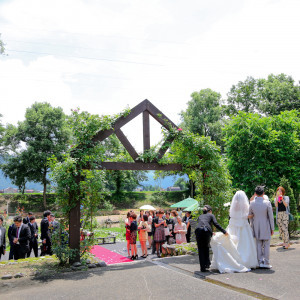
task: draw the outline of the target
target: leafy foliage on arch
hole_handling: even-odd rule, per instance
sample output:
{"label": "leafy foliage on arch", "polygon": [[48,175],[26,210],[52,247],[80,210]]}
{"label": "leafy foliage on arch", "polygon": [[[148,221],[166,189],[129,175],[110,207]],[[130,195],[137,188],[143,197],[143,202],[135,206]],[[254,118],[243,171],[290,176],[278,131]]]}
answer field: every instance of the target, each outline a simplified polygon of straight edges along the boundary
{"label": "leafy foliage on arch", "polygon": [[[97,171],[95,170],[100,163],[108,159],[107,151],[104,141],[100,142],[96,142],[92,139],[99,130],[103,130],[112,129],[115,122],[121,117],[127,116],[130,110],[125,110],[121,114],[113,116],[102,116],[92,115],[86,112],[80,113],[75,109],[69,119],[69,124],[73,134],[73,143],[61,163],[54,156],[49,162],[52,172],[52,178],[56,183],[56,189],[58,196],[59,205],[62,209],[67,220],[71,217],[71,212],[82,203],[84,207],[90,207],[91,215],[101,198],[99,191],[104,191],[105,187],[104,170]],[[225,218],[227,214],[223,204],[230,198],[230,183],[229,174],[219,148],[209,137],[203,137],[189,132],[185,132],[170,125],[169,131],[164,129],[165,140],[170,140],[170,136],[175,138],[172,144],[164,143],[165,147],[171,146],[170,150],[166,155],[161,158],[157,157],[157,163],[162,164],[177,163],[181,164],[183,170],[196,184],[198,191],[198,200],[211,205],[215,208],[215,214],[221,220]],[[82,254],[90,246],[86,244],[82,246]],[[140,160],[145,162],[145,153],[140,156]],[[90,170],[85,170],[88,165]],[[113,157],[114,161],[119,157]]]}
{"label": "leafy foliage on arch", "polygon": [[202,204],[210,204],[214,209],[214,213],[220,221],[222,223],[224,223],[228,215],[228,210],[224,207],[224,203],[229,202],[232,196],[230,175],[224,158],[221,154],[220,147],[208,137],[201,136],[188,131],[184,131],[180,129],[170,129],[170,132],[164,131],[165,137],[171,134],[174,136],[174,140],[170,148],[170,151],[162,158],[161,163],[177,163],[181,164],[183,173],[187,174],[192,181],[195,182],[196,188],[196,199]]}

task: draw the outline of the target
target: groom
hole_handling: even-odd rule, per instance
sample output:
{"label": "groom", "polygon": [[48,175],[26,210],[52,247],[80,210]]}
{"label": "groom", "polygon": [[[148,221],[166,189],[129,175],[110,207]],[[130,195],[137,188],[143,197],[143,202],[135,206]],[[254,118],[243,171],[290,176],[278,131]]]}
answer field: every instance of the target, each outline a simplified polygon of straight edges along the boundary
{"label": "groom", "polygon": [[256,238],[257,250],[257,256],[259,267],[269,269],[273,267],[269,263],[270,243],[271,237],[274,232],[274,220],[272,207],[270,201],[263,198],[264,192],[264,187],[258,185],[255,189],[255,193],[257,197],[250,203],[249,212],[249,217],[253,219],[251,219],[251,224],[253,232],[253,236]]}

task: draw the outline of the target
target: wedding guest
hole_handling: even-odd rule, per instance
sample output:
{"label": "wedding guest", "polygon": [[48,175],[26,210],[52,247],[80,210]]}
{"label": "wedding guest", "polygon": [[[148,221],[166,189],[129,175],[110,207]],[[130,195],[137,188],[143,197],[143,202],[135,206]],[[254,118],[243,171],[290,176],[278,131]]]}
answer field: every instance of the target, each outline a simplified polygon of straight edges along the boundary
{"label": "wedding guest", "polygon": [[59,222],[55,220],[55,215],[51,213],[50,216],[50,223],[49,225],[50,239],[52,235],[56,232],[58,232],[59,228]]}
{"label": "wedding guest", "polygon": [[51,239],[50,235],[49,226],[51,221],[50,218],[51,212],[48,210],[44,212],[44,217],[42,221],[41,222],[41,233],[42,247],[41,256],[43,256],[47,254],[50,255],[52,255],[51,243]]}
{"label": "wedding guest", "polygon": [[174,232],[176,235],[176,244],[186,243],[187,242],[186,238],[187,228],[186,224],[183,221],[182,223],[182,218],[179,216],[177,216],[177,223],[176,223],[174,228]]}
{"label": "wedding guest", "polygon": [[130,241],[131,251],[132,257],[131,255],[131,260],[138,259],[136,243],[137,235],[137,230],[138,228],[137,223],[136,221],[137,217],[135,213],[131,213],[130,216]]}
{"label": "wedding guest", "polygon": [[37,242],[38,234],[38,226],[36,222],[34,221],[36,220],[34,216],[32,215],[29,220],[31,221],[28,224],[31,234],[31,238],[29,244],[29,252],[27,253],[27,257],[30,257],[32,249],[33,249],[35,257],[38,257],[38,240]]}
{"label": "wedding guest", "polygon": [[166,219],[167,228],[169,229],[169,233],[167,234],[166,235],[166,239],[168,244],[171,244],[171,240],[169,239],[173,239],[175,238],[174,229],[175,224],[173,219],[171,218],[170,217],[170,211],[166,211],[165,216],[166,214],[166,218],[165,221]]}
{"label": "wedding guest", "polygon": [[148,238],[148,217],[145,213],[142,217],[142,219],[140,222],[138,227],[139,231],[139,240],[141,244],[142,256],[144,258],[146,258],[148,256],[147,251],[146,242]]}
{"label": "wedding guest", "polygon": [[130,257],[130,218],[131,212],[128,212],[127,214],[127,218],[125,220],[126,236],[127,245],[128,257]]}
{"label": "wedding guest", "polygon": [[283,241],[283,247],[284,249],[288,249],[290,245],[289,242],[289,234],[288,230],[289,220],[289,197],[285,195],[285,189],[281,186],[277,188],[276,193],[275,203],[276,211],[276,223],[277,223],[280,235]]}
{"label": "wedding guest", "polygon": [[154,219],[154,228],[155,226],[154,240],[156,244],[156,248],[157,256],[160,257],[161,257],[160,253],[161,249],[161,245],[165,242],[165,234],[164,227],[167,227],[166,222],[163,218],[164,212],[163,210],[159,210],[158,213],[158,217]]}
{"label": "wedding guest", "polygon": [[153,237],[152,232],[152,216],[151,216],[149,211],[146,211],[146,214],[148,218],[147,224],[148,223],[148,249],[151,249],[152,243],[152,235]]}
{"label": "wedding guest", "polygon": [[33,214],[32,212],[28,212],[28,213],[27,217],[23,219],[23,223],[26,224],[28,224],[30,221],[30,217],[34,215]]}
{"label": "wedding guest", "polygon": [[10,260],[14,259],[14,246],[12,234],[13,228],[16,226],[13,224],[9,226],[8,231],[8,239],[10,244],[9,259]]}
{"label": "wedding guest", "polygon": [[177,222],[177,218],[178,214],[176,210],[172,210],[171,212],[171,216],[170,217],[174,220],[174,224],[178,223]]}
{"label": "wedding guest", "polygon": [[182,209],[180,208],[176,209],[178,210],[178,216],[182,217]]}
{"label": "wedding guest", "polygon": [[137,223],[139,224],[141,221],[144,214],[144,210],[140,210],[140,213],[138,217],[137,218]]}
{"label": "wedding guest", "polygon": [[183,221],[186,225],[187,231],[186,235],[186,239],[187,243],[190,243],[191,233],[191,226],[190,222],[191,216],[191,212],[186,212],[184,217],[182,219],[182,223]]}
{"label": "wedding guest", "polygon": [[4,255],[5,255],[6,251],[6,228],[4,227],[3,226],[4,219],[3,216],[0,216],[0,259],[1,261],[1,256]]}
{"label": "wedding guest", "polygon": [[156,243],[154,237],[156,229],[155,224],[155,220],[159,217],[156,217],[155,211],[151,211],[150,210],[150,214],[152,212],[152,237],[153,235],[152,244],[152,254],[155,254],[156,250]]}
{"label": "wedding guest", "polygon": [[17,216],[15,217],[14,218],[14,222],[15,226],[12,231],[12,235],[14,247],[14,259],[16,260],[24,258],[29,251],[29,243],[31,236],[30,230],[27,224],[23,224],[21,216]]}
{"label": "wedding guest", "polygon": [[227,236],[228,234],[217,222],[216,218],[212,213],[212,209],[210,205],[205,205],[203,209],[203,214],[199,216],[197,221],[198,223],[197,227],[195,231],[197,244],[198,248],[199,259],[201,270],[201,272],[206,272],[210,266],[209,251],[209,244],[213,233],[212,228],[212,224],[219,230]]}

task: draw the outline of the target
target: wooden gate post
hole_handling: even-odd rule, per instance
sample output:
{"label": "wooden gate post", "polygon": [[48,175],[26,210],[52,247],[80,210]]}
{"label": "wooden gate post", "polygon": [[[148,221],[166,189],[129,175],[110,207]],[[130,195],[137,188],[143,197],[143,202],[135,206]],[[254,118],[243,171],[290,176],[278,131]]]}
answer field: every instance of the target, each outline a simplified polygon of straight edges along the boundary
{"label": "wooden gate post", "polygon": [[[80,205],[79,190],[76,192],[74,192],[70,194],[69,203],[70,205],[74,205],[74,201],[76,201],[76,205],[72,208],[71,209],[69,213],[69,245],[70,249],[72,249],[77,250],[76,255],[69,260],[71,264],[75,262],[80,262]],[[80,177],[76,177],[76,182],[79,188],[80,181]]]}

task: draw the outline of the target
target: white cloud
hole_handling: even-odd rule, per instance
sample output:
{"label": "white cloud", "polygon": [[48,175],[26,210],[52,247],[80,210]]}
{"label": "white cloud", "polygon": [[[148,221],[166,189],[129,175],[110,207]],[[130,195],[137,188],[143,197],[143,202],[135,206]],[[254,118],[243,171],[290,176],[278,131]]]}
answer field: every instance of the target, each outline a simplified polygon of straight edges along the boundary
{"label": "white cloud", "polygon": [[[173,121],[179,123],[178,113],[185,108],[192,92],[205,88],[211,88],[222,93],[224,98],[232,85],[248,76],[265,77],[271,73],[285,73],[292,76],[297,82],[300,78],[300,41],[298,31],[300,24],[298,14],[300,5],[298,1],[286,0],[270,1],[266,0],[194,1],[144,1],[140,0],[128,1],[113,0],[109,1],[64,0],[44,1],[33,0],[23,1],[12,0],[0,3],[0,26],[3,40],[7,45],[8,57],[0,58],[1,112],[4,116],[4,122],[14,123],[23,119],[26,108],[36,101],[47,101],[54,105],[63,107],[66,113],[77,106],[92,113],[105,114],[117,113],[128,105],[132,107],[147,98]],[[138,139],[136,127],[140,126],[138,122],[127,132],[135,143]],[[159,127],[153,130],[153,141],[159,140]]]}

